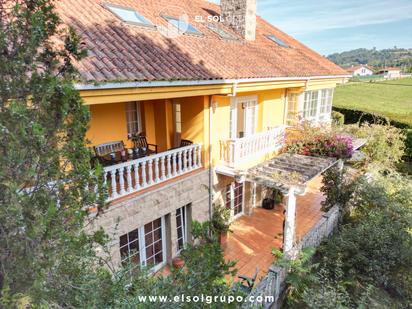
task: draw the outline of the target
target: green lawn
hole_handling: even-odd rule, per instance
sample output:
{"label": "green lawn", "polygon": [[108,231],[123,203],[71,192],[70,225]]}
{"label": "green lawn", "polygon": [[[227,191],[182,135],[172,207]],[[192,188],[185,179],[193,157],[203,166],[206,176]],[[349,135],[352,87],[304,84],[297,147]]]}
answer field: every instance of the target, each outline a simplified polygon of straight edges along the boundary
{"label": "green lawn", "polygon": [[335,92],[333,104],[334,106],[342,108],[354,109],[367,112],[374,113],[387,117],[392,120],[398,121],[412,126],[412,78],[406,78],[398,80],[377,82],[354,82],[338,87]]}

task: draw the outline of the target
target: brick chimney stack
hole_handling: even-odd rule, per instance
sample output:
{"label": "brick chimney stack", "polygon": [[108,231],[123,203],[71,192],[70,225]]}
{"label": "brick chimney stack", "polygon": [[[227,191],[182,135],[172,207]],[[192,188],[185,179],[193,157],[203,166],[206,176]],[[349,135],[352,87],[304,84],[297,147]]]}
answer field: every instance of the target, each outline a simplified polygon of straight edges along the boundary
{"label": "brick chimney stack", "polygon": [[223,20],[224,24],[231,28],[240,35],[246,40],[250,41],[254,41],[256,37],[256,15],[257,7],[256,0],[221,0],[221,13]]}

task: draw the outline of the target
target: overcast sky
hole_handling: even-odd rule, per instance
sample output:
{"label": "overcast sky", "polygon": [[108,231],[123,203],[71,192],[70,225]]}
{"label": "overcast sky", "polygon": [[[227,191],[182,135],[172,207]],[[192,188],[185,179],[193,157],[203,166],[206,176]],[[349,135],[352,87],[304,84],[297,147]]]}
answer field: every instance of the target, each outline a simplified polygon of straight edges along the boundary
{"label": "overcast sky", "polygon": [[[324,55],[363,47],[368,48],[375,47],[379,49],[392,47],[394,46],[408,48],[412,48],[412,0],[331,0],[327,1],[317,0],[257,0],[258,6],[258,14],[282,30]],[[211,1],[219,4],[218,0]]]}

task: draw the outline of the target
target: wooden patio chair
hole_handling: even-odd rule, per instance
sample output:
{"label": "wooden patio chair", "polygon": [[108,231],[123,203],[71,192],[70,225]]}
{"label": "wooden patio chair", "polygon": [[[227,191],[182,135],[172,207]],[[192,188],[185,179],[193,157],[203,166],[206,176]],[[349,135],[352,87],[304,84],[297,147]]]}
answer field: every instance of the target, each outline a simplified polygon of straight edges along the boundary
{"label": "wooden patio chair", "polygon": [[193,143],[193,142],[189,140],[182,139],[180,142],[180,148],[183,147],[189,146],[194,144]]}
{"label": "wooden patio chair", "polygon": [[[157,154],[158,152],[158,145],[148,143],[145,135],[139,134],[140,135],[133,136],[132,139],[134,146],[135,149],[140,149],[147,155],[153,154]],[[154,149],[150,149],[151,146]]]}

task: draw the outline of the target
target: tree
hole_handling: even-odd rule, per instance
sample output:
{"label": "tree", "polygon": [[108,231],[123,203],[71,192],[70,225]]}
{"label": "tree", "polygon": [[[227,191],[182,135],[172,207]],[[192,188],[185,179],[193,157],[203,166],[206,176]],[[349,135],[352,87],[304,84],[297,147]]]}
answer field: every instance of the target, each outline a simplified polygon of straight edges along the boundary
{"label": "tree", "polygon": [[[143,269],[133,273],[129,268],[117,269],[111,267],[110,260],[96,254],[97,245],[105,252],[108,238],[102,231],[85,233],[89,222],[88,207],[98,205],[99,210],[103,210],[105,197],[100,168],[92,172],[90,164],[90,155],[85,137],[90,116],[72,82],[77,76],[72,61],[78,61],[86,54],[80,47],[79,37],[70,29],[62,30],[51,0],[0,1],[0,240],[0,308],[14,308],[26,304],[33,308],[149,308],[147,304],[139,301],[139,296],[150,295],[169,295],[203,293],[210,295],[235,295],[225,281],[225,275],[230,275],[233,264],[224,260],[222,251],[216,241],[202,243],[198,246],[189,246],[182,254],[185,258],[187,268],[168,277],[149,276]],[[234,303],[227,306],[210,304],[210,308],[234,308]],[[162,304],[166,308],[182,308],[181,304]],[[159,308],[159,303],[152,303],[152,308]],[[212,223],[205,223],[206,228]]]}
{"label": "tree", "polygon": [[0,254],[1,298],[4,306],[9,306],[19,298],[27,298],[34,303],[42,303],[49,293],[53,303],[57,293],[63,291],[61,298],[70,299],[70,291],[76,289],[77,281],[90,265],[97,261],[93,248],[96,240],[102,241],[102,233],[89,235],[84,232],[87,221],[87,207],[96,204],[97,196],[91,189],[97,184],[96,175],[91,173],[89,152],[86,146],[85,135],[89,118],[89,114],[72,82],[76,75],[73,64],[86,54],[80,47],[80,41],[72,29],[61,30],[59,19],[50,0],[20,0],[15,1],[1,1],[0,6],[0,173]]}

